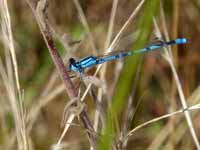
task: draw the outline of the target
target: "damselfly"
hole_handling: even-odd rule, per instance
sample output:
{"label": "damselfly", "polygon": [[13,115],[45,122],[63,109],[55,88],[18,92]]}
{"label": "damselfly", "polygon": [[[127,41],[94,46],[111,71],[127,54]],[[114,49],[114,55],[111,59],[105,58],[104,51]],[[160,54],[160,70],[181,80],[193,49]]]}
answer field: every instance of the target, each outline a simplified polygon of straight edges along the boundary
{"label": "damselfly", "polygon": [[183,44],[187,43],[188,40],[185,38],[177,38],[177,39],[169,41],[159,41],[158,43],[152,44],[144,48],[138,50],[130,51],[123,51],[118,53],[105,55],[103,56],[92,56],[92,55],[81,59],[78,61],[77,62],[74,58],[70,58],[69,61],[69,71],[73,71],[81,73],[85,70],[84,69],[92,67],[99,64],[113,60],[119,59],[124,57],[136,54],[145,52],[154,50],[171,45],[179,44]]}

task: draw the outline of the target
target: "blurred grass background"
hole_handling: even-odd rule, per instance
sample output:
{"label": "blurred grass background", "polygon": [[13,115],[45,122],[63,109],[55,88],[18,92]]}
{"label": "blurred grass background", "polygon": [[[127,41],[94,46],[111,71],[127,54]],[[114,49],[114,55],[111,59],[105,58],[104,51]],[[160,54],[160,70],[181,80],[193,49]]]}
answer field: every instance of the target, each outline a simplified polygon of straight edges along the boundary
{"label": "blurred grass background", "polygon": [[[11,17],[13,34],[15,43],[16,54],[21,88],[24,90],[24,101],[25,115],[33,108],[37,108],[43,100],[47,102],[42,106],[33,124],[27,121],[27,127],[31,126],[29,137],[31,148],[39,150],[50,149],[58,140],[63,130],[60,126],[62,119],[62,114],[68,98],[62,87],[62,83],[57,74],[48,51],[32,13],[25,1],[8,1],[8,5]],[[115,131],[110,131],[108,118],[107,137],[101,136],[105,139],[119,134],[119,131],[125,121],[123,119],[127,106],[126,107],[129,98],[133,99],[132,108],[134,112],[139,102],[134,118],[128,122],[129,130],[144,122],[176,110],[181,108],[176,88],[170,68],[168,64],[162,57],[155,54],[142,56],[135,56],[128,58],[125,62],[123,70],[118,71],[118,67],[124,63],[120,60],[119,62],[109,62],[106,71],[105,80],[107,87],[106,93],[103,94],[103,102],[106,103],[112,100],[113,104],[112,111],[116,112],[116,116],[110,119],[112,128],[116,118],[119,122],[118,127]],[[49,2],[49,21],[55,32],[53,35],[60,53],[66,62],[71,55],[80,58],[90,55],[104,54],[104,50],[112,6],[113,0],[104,1],[86,0],[79,1],[89,25],[94,42],[91,46],[90,38],[80,20],[79,14],[73,1],[67,1],[55,0]],[[195,98],[188,99],[188,103],[192,104],[194,99],[200,95],[198,88],[200,81],[200,54],[199,50],[200,22],[200,2],[197,0],[166,0],[162,3],[166,18],[167,28],[171,39],[179,37],[185,37],[189,39],[189,44],[173,47],[176,67],[186,98],[197,95]],[[176,116],[169,119],[162,120],[141,129],[134,133],[129,140],[126,149],[147,149],[159,137],[165,136],[166,132],[170,132],[159,147],[159,149],[195,149],[195,146],[184,119],[178,122]],[[160,6],[155,0],[151,0],[145,5],[123,34],[121,39],[118,44],[118,49],[135,49],[143,47],[152,41],[155,37],[151,13],[157,17],[161,31],[163,31],[162,22],[159,18],[160,14]],[[15,139],[15,125],[8,98],[9,97],[1,77],[0,84],[0,109],[1,107],[0,116],[0,149],[15,149],[16,142],[11,143],[11,139]],[[67,145],[65,149],[89,149],[89,142],[85,130],[81,126],[72,126],[67,133],[63,142]],[[112,40],[140,1],[138,0],[123,0],[118,2],[116,17],[113,30]],[[93,120],[96,107],[89,94],[85,100],[89,116]],[[199,115],[197,113],[193,120],[196,133],[200,137]],[[3,62],[6,62],[6,50],[4,50],[3,43],[0,43],[0,55]],[[82,40],[79,44],[71,45],[71,41]],[[91,76],[95,70],[94,67],[86,73]],[[59,40],[66,34],[63,43]],[[79,79],[73,82],[78,86]],[[186,132],[180,133],[184,128],[186,128]],[[139,77],[135,77],[139,70]],[[85,90],[82,86],[81,93]],[[134,36],[137,32],[140,36]],[[79,124],[78,119],[74,122]],[[62,44],[66,42],[68,46]],[[94,87],[96,92],[98,87]],[[33,120],[32,116],[29,120]],[[135,83],[137,88],[134,88]],[[96,52],[94,48],[98,49]]]}

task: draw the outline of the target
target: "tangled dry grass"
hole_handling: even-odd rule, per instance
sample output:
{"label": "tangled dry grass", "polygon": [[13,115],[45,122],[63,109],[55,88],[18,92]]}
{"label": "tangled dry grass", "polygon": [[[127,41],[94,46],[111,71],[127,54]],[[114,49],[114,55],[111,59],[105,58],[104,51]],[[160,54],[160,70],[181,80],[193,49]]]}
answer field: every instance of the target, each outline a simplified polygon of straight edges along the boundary
{"label": "tangled dry grass", "polygon": [[[55,1],[41,0],[36,1],[32,0],[14,1],[0,0],[1,27],[0,38],[1,42],[0,61],[0,123],[0,149],[17,149],[21,150],[38,149],[72,149],[76,150],[83,149],[148,149],[152,150],[159,149],[200,149],[199,138],[199,127],[200,75],[199,46],[198,38],[200,31],[199,13],[200,3],[196,0],[181,0],[165,1],[153,0],[149,1],[143,0],[131,0],[127,1],[109,0],[105,2],[92,0],[84,1],[75,0],[64,2],[60,0]],[[99,55],[122,49],[128,50],[140,48],[153,41],[155,37],[167,40],[179,37],[185,37],[189,39],[189,43],[185,45],[166,47],[161,50],[147,54],[134,56],[122,60],[111,62],[86,70],[81,79],[78,74],[72,74],[68,72],[68,61],[69,57],[82,58],[89,55]]]}

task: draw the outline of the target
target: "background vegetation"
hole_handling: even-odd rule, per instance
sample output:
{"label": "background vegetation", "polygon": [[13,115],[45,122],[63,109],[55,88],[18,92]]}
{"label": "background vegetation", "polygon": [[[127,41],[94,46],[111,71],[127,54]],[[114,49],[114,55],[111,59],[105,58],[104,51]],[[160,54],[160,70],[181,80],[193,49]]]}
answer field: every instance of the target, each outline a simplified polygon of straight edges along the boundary
{"label": "background vegetation", "polygon": [[[78,150],[91,149],[94,144],[97,149],[153,149],[188,149],[195,149],[199,147],[198,138],[200,138],[199,110],[200,92],[200,54],[199,50],[200,22],[200,0],[151,0],[147,1],[141,0],[108,0],[104,1],[96,0],[73,0],[69,1],[53,0],[48,2],[48,22],[56,46],[68,70],[68,61],[69,57],[82,58],[91,55],[100,55],[112,50],[133,50],[141,48],[155,41],[156,36],[163,39],[174,39],[178,37],[185,37],[190,40],[187,44],[170,47],[158,51],[130,57],[121,60],[109,62],[103,65],[95,78],[96,66],[85,71],[85,77],[81,80],[78,73],[72,80],[80,96],[76,99],[70,99],[78,105],[73,106],[62,82],[58,74],[35,18],[26,0],[16,1],[9,1],[6,9],[6,0],[0,0],[1,25],[0,44],[0,135],[0,149],[34,149],[41,150],[57,148],[71,150]],[[84,108],[94,129],[90,131],[84,126],[80,114]],[[73,123],[66,121],[71,113],[75,115]],[[115,42],[115,38],[126,22],[127,25]],[[97,140],[87,136],[91,132]],[[87,87],[92,84],[89,92],[85,92]],[[70,125],[69,130],[66,125]],[[71,72],[70,76],[75,74]]]}

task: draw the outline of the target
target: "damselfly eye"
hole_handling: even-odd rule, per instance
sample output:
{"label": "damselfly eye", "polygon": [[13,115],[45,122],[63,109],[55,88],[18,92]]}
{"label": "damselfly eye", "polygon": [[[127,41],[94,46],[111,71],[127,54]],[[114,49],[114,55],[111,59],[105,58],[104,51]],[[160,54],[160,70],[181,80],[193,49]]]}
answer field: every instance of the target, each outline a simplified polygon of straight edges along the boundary
{"label": "damselfly eye", "polygon": [[69,64],[73,64],[77,61],[73,58],[70,58],[69,60]]}

